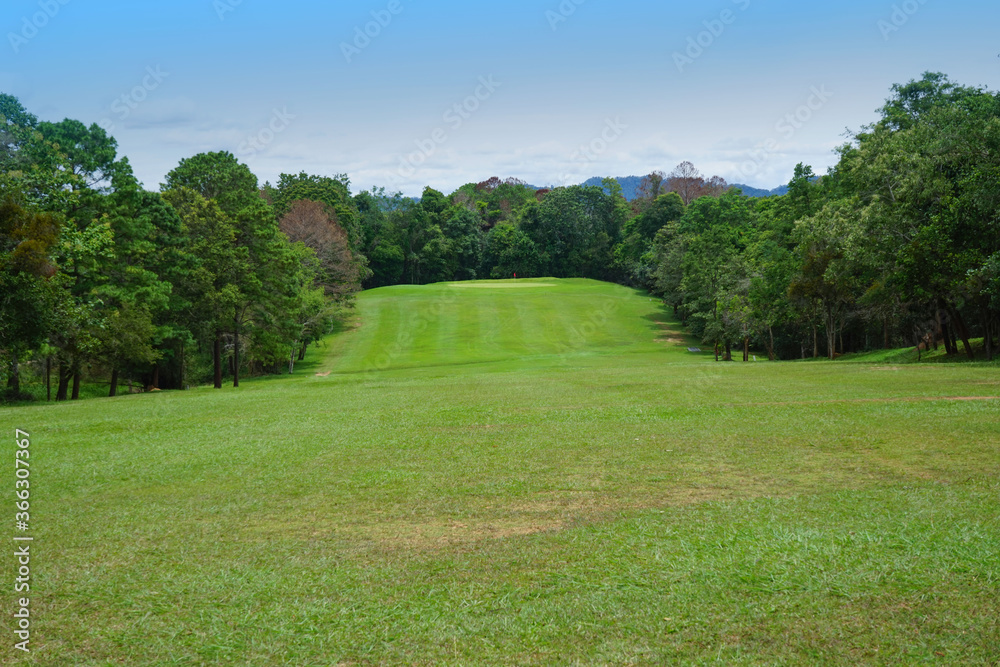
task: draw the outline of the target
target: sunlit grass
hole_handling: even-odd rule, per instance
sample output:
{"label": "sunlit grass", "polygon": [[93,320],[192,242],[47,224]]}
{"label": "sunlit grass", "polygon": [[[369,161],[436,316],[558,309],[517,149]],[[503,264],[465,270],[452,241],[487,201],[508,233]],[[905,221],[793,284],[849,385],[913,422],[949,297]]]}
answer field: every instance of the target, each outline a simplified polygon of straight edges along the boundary
{"label": "sunlit grass", "polygon": [[[25,664],[67,665],[260,664],[859,664],[994,664],[1000,657],[1000,399],[997,368],[970,364],[719,363],[696,353],[658,302],[626,288],[587,281],[548,281],[547,288],[398,287],[362,294],[355,328],[330,340],[292,377],[250,382],[240,389],[203,389],[2,410],[3,423],[32,431],[35,649]],[[1,612],[10,620],[14,605],[8,594]]]}

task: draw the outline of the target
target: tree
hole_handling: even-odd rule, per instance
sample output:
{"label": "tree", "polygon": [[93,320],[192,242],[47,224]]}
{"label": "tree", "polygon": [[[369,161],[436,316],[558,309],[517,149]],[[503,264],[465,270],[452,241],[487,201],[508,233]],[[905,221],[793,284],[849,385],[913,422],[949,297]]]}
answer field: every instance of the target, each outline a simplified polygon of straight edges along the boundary
{"label": "tree", "polygon": [[531,202],[522,211],[519,225],[538,249],[539,269],[543,274],[558,277],[586,277],[603,280],[613,277],[613,247],[621,240],[621,231],[628,214],[627,206],[616,190],[618,184],[606,179],[604,187],[588,186],[574,186],[552,190],[541,202]]}
{"label": "tree", "polygon": [[[884,107],[882,120],[857,135],[853,143],[843,147],[838,171],[848,187],[858,194],[855,217],[862,221],[873,262],[882,268],[886,294],[907,296],[947,313],[941,332],[949,352],[953,352],[948,328],[958,335],[970,360],[976,358],[965,313],[967,303],[987,303],[981,296],[981,285],[969,280],[986,262],[995,245],[996,186],[996,152],[983,149],[996,144],[1000,114],[1000,95],[955,85],[943,75],[927,73],[922,80],[893,88],[895,95]],[[993,317],[984,315],[986,329]]]}
{"label": "tree", "polygon": [[182,188],[189,188],[207,199],[216,201],[222,211],[228,215],[235,216],[260,198],[257,179],[246,165],[242,164],[229,152],[200,153],[190,158],[182,159],[178,166],[167,175],[166,181],[161,187],[161,191],[176,190]]}
{"label": "tree", "polygon": [[797,228],[800,268],[789,287],[790,297],[807,299],[818,305],[823,315],[823,322],[827,337],[828,359],[835,360],[837,351],[836,338],[838,328],[842,327],[846,308],[854,302],[858,289],[857,279],[859,272],[854,260],[858,256],[854,249],[861,243],[858,226],[853,223],[854,206],[852,201],[837,200],[826,205],[817,215],[800,221]]}
{"label": "tree", "polygon": [[30,167],[29,157],[24,150],[32,140],[36,132],[38,122],[37,118],[23,107],[17,98],[5,93],[0,93],[0,171],[5,173]]}
{"label": "tree", "polygon": [[84,189],[104,194],[110,190],[113,178],[127,163],[117,158],[117,141],[108,135],[104,129],[97,124],[93,124],[88,128],[81,121],[66,119],[58,123],[41,122],[37,129],[56,150],[50,156],[59,158],[59,164],[50,164],[51,167],[60,167],[66,170],[74,177],[74,188],[78,190]]}
{"label": "tree", "polygon": [[661,171],[654,171],[642,178],[636,189],[636,196],[632,203],[636,213],[640,213],[644,211],[647,206],[653,202],[660,196],[669,191],[669,180],[665,173]]}
{"label": "tree", "polygon": [[516,276],[525,278],[538,276],[540,263],[538,249],[526,233],[511,223],[501,223],[492,228],[487,236],[486,247],[487,264],[492,267],[490,277],[497,279],[508,279]]}
{"label": "tree", "polygon": [[389,196],[384,189],[373,188],[371,192],[365,191],[355,196],[354,201],[360,216],[360,226],[362,234],[362,251],[368,260],[369,274],[362,281],[366,288],[397,284],[401,279],[404,271],[405,259],[402,247],[402,234],[394,223],[398,218],[398,212],[408,206],[400,192]]}
{"label": "tree", "polygon": [[630,232],[634,232],[647,241],[653,241],[658,231],[668,224],[680,220],[684,213],[685,208],[682,198],[675,192],[670,192],[659,196],[653,201],[645,211],[630,222],[623,231],[626,235]]}
{"label": "tree", "polygon": [[671,192],[660,196],[645,205],[645,210],[635,217],[625,222],[622,232],[623,240],[614,248],[615,264],[621,271],[623,275],[629,277],[631,284],[648,289],[655,289],[655,280],[656,266],[654,248],[654,240],[660,229],[680,219],[684,211],[683,202],[676,193]]}
{"label": "tree", "polygon": [[178,289],[185,297],[187,305],[183,314],[178,314],[188,321],[195,336],[211,345],[214,387],[221,388],[223,375],[223,337],[230,321],[229,314],[235,310],[241,298],[240,284],[243,276],[250,270],[247,251],[238,246],[236,229],[231,219],[215,203],[187,187],[164,192],[163,197],[177,212],[182,221],[182,231],[186,241],[185,251],[193,258],[192,268],[178,285]]}
{"label": "tree", "polygon": [[19,360],[28,351],[40,345],[48,334],[51,316],[51,286],[49,279],[57,273],[50,254],[59,237],[60,226],[52,214],[27,212],[16,200],[16,194],[8,193],[0,203],[0,350],[5,351],[9,359],[8,389],[15,400],[21,395]]}
{"label": "tree", "polygon": [[357,205],[350,192],[350,180],[346,174],[338,174],[332,177],[313,175],[302,172],[296,175],[280,174],[277,186],[265,184],[264,193],[274,208],[279,219],[287,214],[295,202],[304,200],[317,202],[325,206],[331,216],[347,233],[350,251],[357,257],[364,279],[367,265],[362,253],[363,237],[360,217]]}
{"label": "tree", "polygon": [[685,206],[689,205],[698,198],[705,196],[711,196],[718,197],[728,189],[728,185],[722,177],[714,176],[706,180],[690,161],[683,161],[669,174],[669,191],[677,193],[681,198]]}
{"label": "tree", "polygon": [[747,296],[750,309],[749,316],[765,345],[768,352],[769,360],[774,361],[777,357],[775,342],[775,328],[792,321],[792,309],[788,294],[795,263],[793,254],[781,244],[765,235],[757,240],[748,250],[746,254],[749,281]]}
{"label": "tree", "polygon": [[301,243],[313,250],[318,261],[316,285],[322,288],[327,296],[338,302],[345,302],[360,289],[361,267],[352,254],[347,234],[337,221],[336,213],[327,206],[318,202],[307,200],[299,200],[291,204],[279,223],[280,229],[292,243]]}
{"label": "tree", "polygon": [[111,369],[109,397],[116,397],[121,369],[132,364],[146,366],[157,361],[163,354],[152,345],[155,329],[151,315],[145,308],[134,306],[126,302],[120,308],[114,309],[103,318],[99,330],[95,332],[95,338],[99,341],[97,354]]}
{"label": "tree", "polygon": [[453,204],[479,216],[483,229],[487,231],[500,222],[516,220],[519,211],[529,202],[537,199],[536,191],[520,180],[515,178],[502,179],[495,176],[480,183],[469,183],[462,186],[449,197]]}

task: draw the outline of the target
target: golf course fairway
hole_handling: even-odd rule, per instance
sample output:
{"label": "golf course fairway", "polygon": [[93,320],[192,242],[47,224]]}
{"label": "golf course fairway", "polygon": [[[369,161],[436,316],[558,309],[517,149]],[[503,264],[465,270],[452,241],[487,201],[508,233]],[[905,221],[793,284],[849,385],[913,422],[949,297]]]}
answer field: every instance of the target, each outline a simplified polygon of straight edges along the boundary
{"label": "golf course fairway", "polygon": [[[987,364],[884,364],[833,362],[715,362],[658,301],[643,292],[604,282],[550,279],[388,287],[359,294],[351,326],[312,349],[293,375],[247,381],[239,388],[207,388],[5,409],[8,526],[3,664],[47,665],[688,664],[997,664],[1000,650],[1000,370]],[[15,428],[31,434],[31,653],[15,652],[14,464]]]}

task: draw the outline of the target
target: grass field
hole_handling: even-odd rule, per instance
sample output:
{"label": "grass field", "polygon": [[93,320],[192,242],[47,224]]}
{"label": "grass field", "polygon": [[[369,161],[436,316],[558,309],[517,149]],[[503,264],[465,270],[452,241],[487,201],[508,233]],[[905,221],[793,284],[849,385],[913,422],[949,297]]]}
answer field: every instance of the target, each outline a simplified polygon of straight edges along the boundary
{"label": "grass field", "polygon": [[[630,289],[589,281],[552,280],[385,288],[360,295],[356,327],[327,341],[293,377],[248,382],[239,389],[206,389],[3,409],[8,462],[13,459],[13,428],[32,435],[32,649],[27,657],[13,650],[13,548],[5,550],[1,663],[42,665],[621,664],[999,664],[1000,656],[1000,374],[996,366],[970,364],[808,363],[715,363],[710,354],[697,354],[660,303]],[[0,488],[15,486],[11,463]]]}

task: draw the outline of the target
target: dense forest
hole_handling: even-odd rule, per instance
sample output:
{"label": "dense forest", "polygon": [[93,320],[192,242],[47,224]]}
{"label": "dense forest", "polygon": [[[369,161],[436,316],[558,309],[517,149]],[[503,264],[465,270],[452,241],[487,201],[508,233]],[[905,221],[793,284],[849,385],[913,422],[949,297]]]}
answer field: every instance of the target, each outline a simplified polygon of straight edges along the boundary
{"label": "dense forest", "polygon": [[800,163],[784,195],[753,199],[717,177],[705,178],[689,163],[644,177],[630,203],[617,182],[536,190],[514,179],[468,183],[449,195],[427,187],[419,201],[380,189],[352,193],[347,175],[282,174],[275,184],[263,183],[229,152],[200,154],[181,161],[155,193],[144,189],[104,128],[72,120],[41,122],[10,95],[0,95],[0,354],[6,399],[24,398],[20,382],[25,367],[52,380],[56,400],[77,398],[82,380],[106,383],[112,396],[122,387],[183,388],[195,383],[238,384],[242,375],[291,372],[306,350],[345,320],[358,290],[396,284],[513,277],[585,277],[631,285],[658,295],[721,360],[763,349],[771,359],[817,357],[885,347],[943,345],[950,354],[993,359],[1000,331],[1000,94],[931,74],[895,87],[875,122],[857,131],[839,150],[839,163],[822,178]]}

